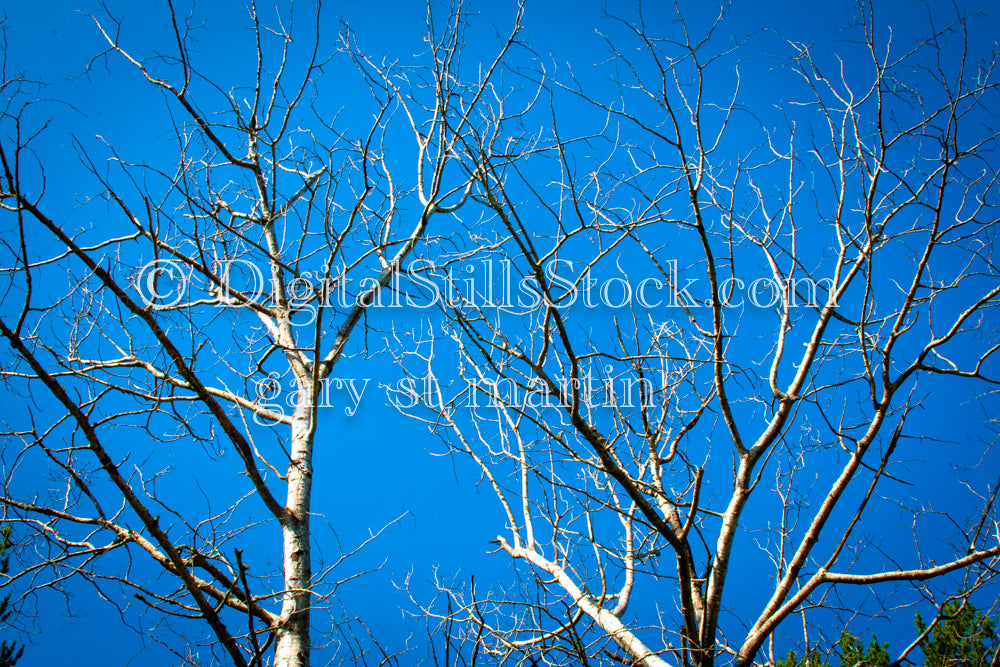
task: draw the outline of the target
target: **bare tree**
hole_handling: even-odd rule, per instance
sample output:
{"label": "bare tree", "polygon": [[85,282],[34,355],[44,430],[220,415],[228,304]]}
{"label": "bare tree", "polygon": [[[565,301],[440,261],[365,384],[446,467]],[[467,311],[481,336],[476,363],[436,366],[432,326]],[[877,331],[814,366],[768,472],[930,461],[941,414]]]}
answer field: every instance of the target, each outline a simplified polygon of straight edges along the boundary
{"label": "bare tree", "polygon": [[[783,68],[769,74],[785,95],[779,124],[741,88],[745,44],[730,42],[722,17],[703,31],[681,20],[661,32],[641,15],[607,20],[608,71],[615,92],[535,66],[552,102],[545,116],[532,116],[542,132],[467,145],[476,162],[472,199],[488,212],[470,224],[469,241],[427,268],[426,296],[445,304],[440,321],[395,336],[406,378],[392,387],[398,408],[424,422],[473,467],[499,504],[496,550],[516,564],[517,582],[510,585],[440,580],[443,602],[424,607],[459,651],[519,664],[749,665],[775,662],[774,636],[780,627],[801,629],[807,646],[835,610],[861,610],[859,590],[889,591],[893,582],[929,597],[935,577],[968,595],[990,582],[1000,564],[996,455],[989,445],[937,447],[951,435],[943,413],[985,424],[996,406],[999,275],[995,258],[998,196],[996,55],[969,38],[970,18],[960,14],[942,28],[931,15],[926,38],[906,44],[878,22],[871,4],[864,4],[835,54],[789,39]],[[880,544],[870,536],[901,511],[912,517],[913,544]],[[939,471],[937,484],[922,483],[914,471],[920,458]]]}
{"label": "bare tree", "polygon": [[366,354],[365,310],[389,293],[405,259],[468,201],[478,159],[467,150],[499,134],[506,117],[492,82],[518,38],[520,14],[488,60],[462,63],[466,14],[460,3],[447,12],[427,11],[426,51],[416,63],[382,60],[366,53],[346,26],[335,42],[323,39],[319,7],[263,18],[252,4],[248,14],[255,75],[249,80],[220,81],[192,47],[192,20],[167,3],[173,50],[146,55],[147,46],[108,14],[93,20],[108,46],[90,65],[128,74],[162,94],[174,153],[146,155],[80,138],[74,144],[92,186],[77,210],[50,199],[66,185],[52,182],[41,140],[46,122],[38,88],[5,64],[2,125],[3,307],[0,330],[8,344],[1,364],[8,407],[4,429],[4,513],[35,550],[26,570],[14,579],[25,597],[81,579],[121,610],[124,623],[136,624],[135,600],[164,627],[159,639],[185,664],[308,665],[317,613],[332,614],[337,586],[359,573],[342,566],[363,544],[326,562],[312,548],[313,450],[327,381],[344,356]]}

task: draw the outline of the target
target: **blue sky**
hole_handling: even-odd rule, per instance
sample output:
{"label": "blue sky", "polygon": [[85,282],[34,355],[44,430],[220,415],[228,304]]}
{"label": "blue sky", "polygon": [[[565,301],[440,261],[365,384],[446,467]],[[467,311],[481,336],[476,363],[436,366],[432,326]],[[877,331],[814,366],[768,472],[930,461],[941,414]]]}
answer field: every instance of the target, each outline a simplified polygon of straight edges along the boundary
{"label": "blue sky", "polygon": [[[414,610],[398,587],[409,576],[414,595],[430,595],[432,577],[510,582],[512,566],[506,556],[494,553],[490,542],[503,528],[503,519],[486,488],[476,486],[477,472],[464,460],[437,456],[443,449],[435,438],[387,404],[384,390],[372,382],[356,415],[345,416],[343,402],[326,411],[316,445],[314,505],[317,550],[334,559],[339,545],[346,551],[400,516],[363,554],[346,563],[344,573],[380,567],[379,571],[345,584],[338,592],[338,605],[362,618],[378,639],[395,648],[422,640],[422,620],[404,618],[404,609]],[[115,57],[93,59],[105,48],[92,20],[77,10],[101,12],[96,3],[53,2],[44,4],[10,3],[6,6],[7,70],[42,82],[36,118],[53,118],[35,149],[47,172],[47,204],[70,227],[104,222],[83,201],[93,189],[73,147],[74,138],[100,156],[102,141],[130,157],[167,165],[174,159],[162,95],[138,80],[135,71]],[[782,130],[786,100],[795,93],[776,69],[788,53],[778,34],[816,45],[820,60],[832,65],[836,55],[850,49],[838,43],[840,26],[850,19],[851,3],[772,3],[734,2],[723,30],[750,41],[740,68],[745,103],[757,116],[736,122]],[[70,583],[68,604],[57,593],[38,596],[23,665],[38,665],[72,661],[82,664],[166,664],[167,654],[120,627],[114,606],[97,598],[88,583]],[[567,60],[581,80],[599,91],[607,84],[605,72],[592,66],[608,57],[595,27],[601,26],[601,3],[528,2],[525,17],[528,45],[560,69]],[[424,5],[416,1],[373,5],[329,4],[323,7],[322,26],[330,39],[347,19],[365,50],[410,61],[422,47]],[[247,84],[250,34],[235,17],[246,15],[241,2],[205,3],[193,11],[199,22],[195,61],[226,88]],[[179,491],[190,490],[192,511],[202,511],[196,482],[212,492],[237,493],[225,465],[209,463],[179,443],[149,454],[150,460],[177,466]],[[121,18],[124,43],[144,53],[171,52],[168,13],[159,3],[109,3],[111,13]],[[363,123],[369,109],[353,102],[364,91],[345,60],[334,58],[320,85],[322,103],[343,111],[345,122]],[[510,22],[513,3],[475,4],[466,60],[486,59],[495,31],[505,31]],[[892,26],[894,42],[904,43],[926,28],[926,10],[904,2],[878,2],[875,23]],[[915,416],[914,423],[948,433],[956,444],[994,437],[966,411]],[[765,562],[750,550],[745,561],[746,577],[730,589],[728,601],[734,611],[757,608],[769,581],[754,581],[752,574]],[[956,445],[927,442],[905,467],[916,486],[943,484],[935,448]],[[336,369],[339,378],[394,378],[398,372],[387,358],[349,360]],[[893,625],[882,619],[873,626],[882,640],[909,641],[912,613],[907,608]],[[884,543],[905,539],[909,528],[888,508],[872,524],[884,527]],[[972,22],[972,43],[983,43],[1000,33],[996,11]],[[591,117],[562,101],[566,132],[584,132]],[[647,5],[647,21],[658,26],[671,19],[672,5]],[[656,595],[650,592],[638,599],[629,612],[640,618],[655,609]],[[715,16],[701,6],[681,4],[695,27]],[[392,158],[402,163],[413,158],[402,133]],[[579,315],[583,324],[601,332],[600,312]],[[317,652],[314,665],[337,659],[333,647]],[[957,388],[958,402],[974,401],[975,391]],[[749,312],[746,331],[767,329]],[[996,476],[996,456],[977,475]],[[126,450],[132,441],[127,431],[114,445]],[[989,10],[986,2],[962,4],[970,10]],[[742,344],[748,353],[755,344],[748,332]],[[970,448],[966,463],[974,464],[979,447]],[[733,84],[720,76],[720,93]],[[847,56],[847,77],[857,63]],[[3,412],[18,411],[8,399]],[[403,323],[415,321],[413,314],[402,314]],[[374,320],[376,326],[388,326],[388,319]],[[944,382],[935,391],[952,391]]]}

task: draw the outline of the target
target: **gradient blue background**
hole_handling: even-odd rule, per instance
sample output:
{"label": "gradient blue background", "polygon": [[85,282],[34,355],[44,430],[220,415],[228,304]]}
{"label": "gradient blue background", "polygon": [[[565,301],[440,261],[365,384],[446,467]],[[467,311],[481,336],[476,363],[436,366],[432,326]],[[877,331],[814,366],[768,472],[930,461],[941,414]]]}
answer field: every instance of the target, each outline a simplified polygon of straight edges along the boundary
{"label": "gradient blue background", "polygon": [[[350,418],[334,407],[316,439],[314,511],[325,518],[347,550],[397,517],[403,517],[351,564],[358,571],[380,565],[379,571],[344,585],[338,593],[343,609],[362,618],[377,638],[394,648],[424,642],[422,621],[404,616],[412,607],[397,586],[409,576],[414,593],[431,593],[430,578],[509,577],[511,565],[505,554],[493,555],[490,542],[504,526],[492,495],[475,487],[476,474],[461,461],[428,455],[443,450],[436,440],[386,404],[382,390],[370,384],[360,411]],[[55,117],[37,149],[48,169],[50,209],[71,217],[92,184],[81,173],[71,142],[72,135],[89,144],[96,134],[133,155],[170,149],[158,129],[170,127],[159,92],[137,80],[136,73],[113,58],[96,60],[88,74],[86,64],[105,47],[87,12],[101,12],[97,3],[56,1],[44,3],[5,2],[8,69],[46,83],[39,97],[53,100],[46,111]],[[116,610],[84,583],[74,583],[68,600],[56,594],[39,597],[21,637],[28,645],[22,665],[78,664],[85,665],[169,664],[170,655],[123,628]],[[767,63],[780,49],[780,39],[768,29],[808,43],[834,44],[853,4],[752,1],[733,4],[726,28],[753,37],[742,81],[749,102],[760,115],[779,114],[780,79],[767,75]],[[528,2],[525,20],[530,45],[559,63],[570,58],[579,67],[606,59],[606,47],[594,30],[601,25],[602,2]],[[421,2],[329,3],[323,8],[323,30],[335,33],[346,18],[369,52],[407,55],[421,50],[425,7]],[[240,2],[205,2],[195,7],[195,16],[205,23],[194,53],[198,63],[221,77],[249,77],[253,63],[246,60],[250,33],[242,28],[245,10]],[[158,2],[132,3],[109,3],[111,13],[124,19],[122,33],[131,45],[169,50],[171,35],[167,10]],[[891,25],[901,41],[926,27],[926,9],[910,2],[878,2],[875,22]],[[473,4],[475,29],[504,31],[509,26],[513,3]],[[742,595],[755,599],[771,584],[734,565],[728,597],[737,612]],[[872,629],[896,646],[912,637],[912,613],[906,609],[895,623],[879,621]],[[393,377],[394,369],[383,361],[348,363],[336,370],[339,377]],[[963,3],[963,8],[991,10],[972,24],[979,38],[1000,34],[1000,23],[990,3]],[[978,423],[954,423],[949,426],[958,444],[989,436]],[[672,5],[647,3],[647,21],[669,21]],[[907,527],[886,516],[886,540],[909,538]],[[914,465],[915,484],[936,484],[934,466]],[[638,599],[631,612],[641,617],[656,602],[651,596]],[[684,5],[694,19],[704,21],[708,10]],[[315,665],[326,664],[333,652],[331,648],[314,655]],[[488,57],[470,42],[466,58]],[[333,552],[330,530],[318,542]],[[200,479],[204,484],[225,485],[226,479]],[[919,417],[940,423],[948,414]],[[349,90],[342,103],[350,110]],[[331,67],[350,67],[337,59]],[[597,76],[576,70],[584,78]]]}

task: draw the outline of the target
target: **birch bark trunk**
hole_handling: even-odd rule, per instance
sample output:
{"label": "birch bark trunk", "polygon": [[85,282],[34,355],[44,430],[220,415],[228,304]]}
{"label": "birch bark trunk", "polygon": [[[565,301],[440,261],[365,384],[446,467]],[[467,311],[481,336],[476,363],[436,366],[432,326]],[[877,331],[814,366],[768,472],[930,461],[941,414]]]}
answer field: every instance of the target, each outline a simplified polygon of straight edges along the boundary
{"label": "birch bark trunk", "polygon": [[283,537],[283,556],[284,590],[280,620],[282,625],[277,634],[274,667],[308,667],[310,660],[311,563],[309,517],[311,502],[312,470],[312,450],[315,430],[313,420],[313,392],[310,380],[300,381],[296,407],[291,426],[292,441],[287,483],[287,517],[282,527]]}

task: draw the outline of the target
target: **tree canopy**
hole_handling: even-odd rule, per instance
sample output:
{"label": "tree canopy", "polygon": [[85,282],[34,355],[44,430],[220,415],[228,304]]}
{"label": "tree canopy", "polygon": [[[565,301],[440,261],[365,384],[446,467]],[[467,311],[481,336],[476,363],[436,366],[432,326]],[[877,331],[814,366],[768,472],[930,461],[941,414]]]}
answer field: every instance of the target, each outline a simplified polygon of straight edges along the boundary
{"label": "tree canopy", "polygon": [[[82,12],[25,3],[8,9],[0,90],[0,359],[3,520],[15,527],[23,569],[3,576],[7,598],[32,632],[77,615],[65,627],[133,629],[139,637],[107,647],[106,661],[300,667],[312,664],[728,665],[868,663],[996,661],[993,608],[971,606],[995,596],[1000,554],[998,404],[1000,379],[1000,146],[997,14],[992,6],[834,2],[811,5],[664,3],[429,2],[397,6],[167,1],[160,3],[94,2]],[[63,662],[65,647],[41,641],[28,652],[40,662]]]}

